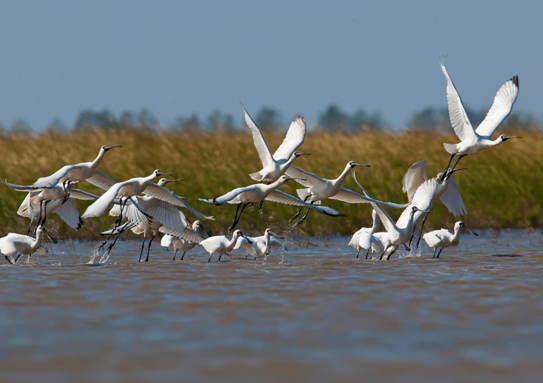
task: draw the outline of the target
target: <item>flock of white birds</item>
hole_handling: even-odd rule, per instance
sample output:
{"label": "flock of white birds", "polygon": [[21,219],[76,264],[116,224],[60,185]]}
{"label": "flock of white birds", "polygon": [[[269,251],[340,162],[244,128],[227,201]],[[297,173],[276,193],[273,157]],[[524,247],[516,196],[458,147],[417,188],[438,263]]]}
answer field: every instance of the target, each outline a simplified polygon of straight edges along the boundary
{"label": "flock of white birds", "polygon": [[[482,123],[475,130],[471,125],[460,98],[442,61],[441,67],[447,81],[447,99],[451,124],[461,143],[443,145],[451,155],[446,171],[428,179],[425,160],[418,162],[409,168],[401,184],[409,202],[400,204],[376,200],[354,178],[363,194],[342,187],[344,180],[356,166],[371,166],[350,161],[337,179],[326,179],[294,166],[293,162],[300,156],[309,154],[296,151],[304,141],[306,133],[305,119],[300,116],[293,121],[281,146],[272,154],[260,130],[245,109],[245,120],[252,133],[256,149],[262,164],[262,170],[249,175],[259,183],[238,188],[218,197],[198,200],[215,205],[237,204],[234,220],[227,232],[232,231],[239,221],[245,208],[257,204],[260,211],[264,200],[301,207],[290,221],[295,221],[306,207],[306,213],[291,225],[296,226],[303,222],[311,210],[331,216],[343,216],[337,210],[321,205],[322,201],[332,199],[350,203],[370,203],[373,208],[373,227],[359,229],[348,243],[357,250],[357,259],[361,250],[366,251],[366,259],[372,253],[374,258],[387,260],[401,246],[410,252],[417,222],[424,216],[416,248],[422,238],[434,251],[433,257],[438,258],[444,248],[458,245],[462,228],[468,230],[461,220],[455,224],[453,233],[445,229],[432,231],[422,235],[424,223],[436,200],[440,199],[452,214],[459,216],[467,212],[453,174],[461,158],[499,144],[513,137],[501,135],[495,140],[490,139],[500,123],[509,115],[516,100],[519,88],[518,75],[511,78],[497,92],[493,104]],[[230,237],[224,235],[210,236],[200,220],[190,221],[180,209],[185,208],[200,219],[214,220],[192,208],[183,198],[165,188],[167,184],[178,180],[160,179],[158,183],[151,182],[165,173],[158,170],[146,177],[139,177],[120,182],[115,181],[97,169],[106,152],[120,146],[102,146],[94,161],[65,166],[50,176],[39,178],[31,187],[2,182],[12,189],[28,193],[17,213],[31,219],[27,235],[11,233],[0,239],[0,251],[9,263],[15,264],[22,255],[31,256],[35,251],[48,252],[42,243],[45,234],[55,243],[44,227],[47,216],[55,212],[72,228],[79,229],[83,219],[101,216],[113,205],[108,215],[117,217],[114,227],[102,233],[106,238],[96,250],[106,261],[120,234],[129,229],[144,237],[138,261],[148,261],[152,241],[159,232],[164,234],[161,241],[162,247],[174,247],[174,261],[179,250],[183,250],[182,261],[186,252],[199,245],[209,253],[208,263],[215,253],[220,259],[234,250],[245,248],[247,256],[266,257],[275,246],[287,250],[281,236],[269,229],[261,237],[249,237],[236,229]],[[73,188],[74,183],[86,181],[106,191],[98,196]],[[298,198],[277,189],[291,179],[304,187],[297,190]],[[81,217],[73,199],[95,200]],[[382,207],[405,209],[396,223]],[[147,240],[147,256],[142,259]],[[386,231],[378,232],[381,222]],[[451,168],[451,163],[457,154],[457,160]],[[31,228],[36,221],[36,225],[31,237]]]}

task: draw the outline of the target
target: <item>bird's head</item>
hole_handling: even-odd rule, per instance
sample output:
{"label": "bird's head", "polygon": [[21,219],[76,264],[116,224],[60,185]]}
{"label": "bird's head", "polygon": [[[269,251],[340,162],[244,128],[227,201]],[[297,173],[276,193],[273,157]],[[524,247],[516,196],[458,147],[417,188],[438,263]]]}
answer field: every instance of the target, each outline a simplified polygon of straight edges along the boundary
{"label": "bird's head", "polygon": [[169,173],[165,173],[161,171],[158,169],[156,169],[153,173],[153,174],[155,177],[159,177],[161,175],[167,175],[171,176],[173,175]]}
{"label": "bird's head", "polygon": [[498,138],[500,138],[502,142],[504,142],[509,139],[516,138],[523,138],[520,136],[508,136],[504,134],[503,134]]}
{"label": "bird's head", "polygon": [[209,237],[212,235],[210,234],[199,220],[195,220],[193,223],[193,229],[196,230],[200,229],[204,231],[207,235]]}
{"label": "bird's head", "polygon": [[105,152],[106,152],[112,149],[116,148],[120,148],[123,146],[105,146],[105,145],[101,147],[101,150]]}
{"label": "bird's head", "polygon": [[293,153],[296,158],[300,156],[309,155],[311,155],[311,153],[300,153],[296,151]]}
{"label": "bird's head", "polygon": [[413,214],[418,211],[425,213],[427,213],[430,211],[423,210],[417,207],[418,206],[413,206],[412,208],[412,212]]}
{"label": "bird's head", "polygon": [[284,183],[291,180],[300,180],[304,181],[307,179],[291,177],[286,175],[283,175],[277,180],[281,182],[279,183]]}
{"label": "bird's head", "polygon": [[158,185],[163,187],[169,183],[172,182],[184,181],[184,179],[169,179],[163,178],[159,180]]}
{"label": "bird's head", "polygon": [[349,166],[351,169],[357,166],[361,166],[370,167],[370,165],[365,164],[357,163],[353,161],[350,161],[347,166]]}
{"label": "bird's head", "polygon": [[250,245],[251,243],[252,245],[253,241],[244,235],[241,230],[237,229],[239,230],[235,230],[233,234],[233,239],[237,239],[238,237],[242,237],[246,239]]}

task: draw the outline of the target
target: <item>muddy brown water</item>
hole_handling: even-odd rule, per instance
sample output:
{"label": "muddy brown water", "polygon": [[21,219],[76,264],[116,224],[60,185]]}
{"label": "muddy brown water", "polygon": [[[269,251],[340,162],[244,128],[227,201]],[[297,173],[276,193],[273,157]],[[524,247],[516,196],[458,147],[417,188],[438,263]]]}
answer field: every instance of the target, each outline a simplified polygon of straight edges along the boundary
{"label": "muddy brown water", "polygon": [[460,247],[444,250],[439,260],[431,260],[431,251],[425,246],[420,256],[395,255],[390,261],[356,260],[346,238],[291,243],[283,259],[277,251],[266,260],[246,260],[240,255],[209,263],[203,249],[192,250],[185,261],[171,262],[172,252],[163,251],[156,242],[149,263],[138,263],[139,242],[119,242],[107,263],[101,266],[87,266],[94,243],[54,244],[54,254],[38,255],[17,265],[0,264],[1,281],[0,308],[0,374],[3,381],[32,382],[158,382],[191,381],[258,382],[286,381],[337,382],[381,381],[398,382],[540,382],[543,375],[543,235],[536,231],[503,231],[499,233],[485,232],[479,237],[463,234]]}

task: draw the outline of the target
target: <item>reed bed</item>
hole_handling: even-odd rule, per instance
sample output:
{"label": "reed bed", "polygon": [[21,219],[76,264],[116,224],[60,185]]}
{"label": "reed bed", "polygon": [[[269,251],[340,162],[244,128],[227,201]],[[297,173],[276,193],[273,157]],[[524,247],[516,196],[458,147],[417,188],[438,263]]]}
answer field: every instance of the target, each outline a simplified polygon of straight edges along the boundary
{"label": "reed bed", "polygon": [[[251,135],[246,132],[222,132],[214,134],[103,130],[96,130],[62,134],[53,132],[0,138],[0,151],[2,155],[1,178],[19,184],[32,184],[38,177],[51,174],[62,166],[94,159],[101,145],[120,145],[124,147],[107,153],[99,169],[118,181],[150,174],[156,167],[186,181],[167,185],[199,211],[215,217],[217,221],[204,223],[215,234],[224,233],[233,220],[235,205],[215,206],[198,202],[198,197],[213,198],[238,187],[253,183],[248,174],[261,168]],[[522,139],[509,141],[500,146],[463,159],[460,164],[470,169],[454,174],[469,212],[462,218],[468,227],[485,229],[520,228],[541,228],[543,224],[543,210],[541,202],[543,195],[543,135],[537,132],[524,133]],[[313,154],[296,159],[297,166],[327,178],[337,178],[349,160],[370,164],[371,168],[355,168],[358,179],[374,197],[384,201],[405,202],[407,198],[401,189],[401,180],[406,170],[417,161],[426,160],[430,178],[444,169],[450,157],[441,144],[459,142],[455,136],[429,132],[382,132],[367,131],[354,134],[335,132],[313,132],[308,134],[301,150]],[[347,216],[334,218],[311,212],[306,222],[295,229],[300,235],[350,234],[362,226],[371,226],[371,206],[367,204],[351,205],[334,201],[324,202]],[[267,226],[281,232],[289,229],[288,221],[297,211],[296,207],[264,202],[262,215],[255,207],[245,211],[238,227],[248,233],[262,232]],[[1,185],[0,204],[0,235],[10,232],[25,233],[29,220],[15,214],[25,195]],[[100,231],[108,228],[115,219],[106,215],[99,218],[86,220],[83,227],[77,232],[65,225],[56,215],[51,215],[47,224],[56,235],[65,239],[98,239]],[[427,222],[428,228],[451,227],[457,219],[448,212],[441,202],[437,202]],[[264,132],[272,152],[281,143],[285,133]],[[85,181],[74,187],[98,194],[103,192]],[[295,195],[298,184],[291,180],[281,188],[286,192]],[[360,192],[350,175],[343,186]],[[82,213],[91,202],[75,201]],[[400,211],[389,210],[393,217],[399,216]]]}

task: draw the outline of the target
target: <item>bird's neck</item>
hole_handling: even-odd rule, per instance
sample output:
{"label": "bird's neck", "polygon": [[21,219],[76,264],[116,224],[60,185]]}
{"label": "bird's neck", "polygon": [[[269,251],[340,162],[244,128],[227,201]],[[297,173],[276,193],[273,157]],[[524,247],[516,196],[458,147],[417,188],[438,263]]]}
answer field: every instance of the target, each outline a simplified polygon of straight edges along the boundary
{"label": "bird's neck", "polygon": [[485,142],[485,146],[488,147],[493,147],[499,145],[504,142],[501,138],[502,137],[498,137],[496,140],[492,140],[492,141],[489,140]]}
{"label": "bird's neck", "polygon": [[237,240],[240,237],[238,236],[233,236],[229,243],[226,247],[226,253],[230,253],[228,252],[232,251],[236,244]]}
{"label": "bird's neck", "polygon": [[266,246],[264,254],[266,255],[269,254],[271,246],[271,235],[268,233],[266,233],[265,236]]}
{"label": "bird's neck", "polygon": [[91,168],[96,169],[100,163],[102,159],[106,152],[106,151],[101,149],[99,153],[92,163],[91,164]]}
{"label": "bird's neck", "polygon": [[33,246],[33,250],[35,250],[41,246],[41,243],[43,239],[43,233],[41,230],[39,233],[38,231],[36,238],[35,237],[35,242]]}
{"label": "bird's neck", "polygon": [[338,178],[332,181],[333,184],[336,185],[341,185],[344,181],[348,175],[351,170],[352,169],[350,165],[347,165],[344,170]]}
{"label": "bird's neck", "polygon": [[379,218],[377,214],[375,214],[373,218],[372,233],[376,233],[378,231],[379,225]]}
{"label": "bird's neck", "polygon": [[286,163],[282,165],[283,168],[288,169],[292,164],[297,157],[294,153],[293,153],[291,157],[288,159]]}
{"label": "bird's neck", "polygon": [[279,179],[278,180],[268,185],[266,185],[269,189],[274,190],[281,186],[282,185],[289,180]]}
{"label": "bird's neck", "polygon": [[455,226],[454,234],[452,240],[452,242],[454,242],[458,240],[460,233],[460,226]]}

